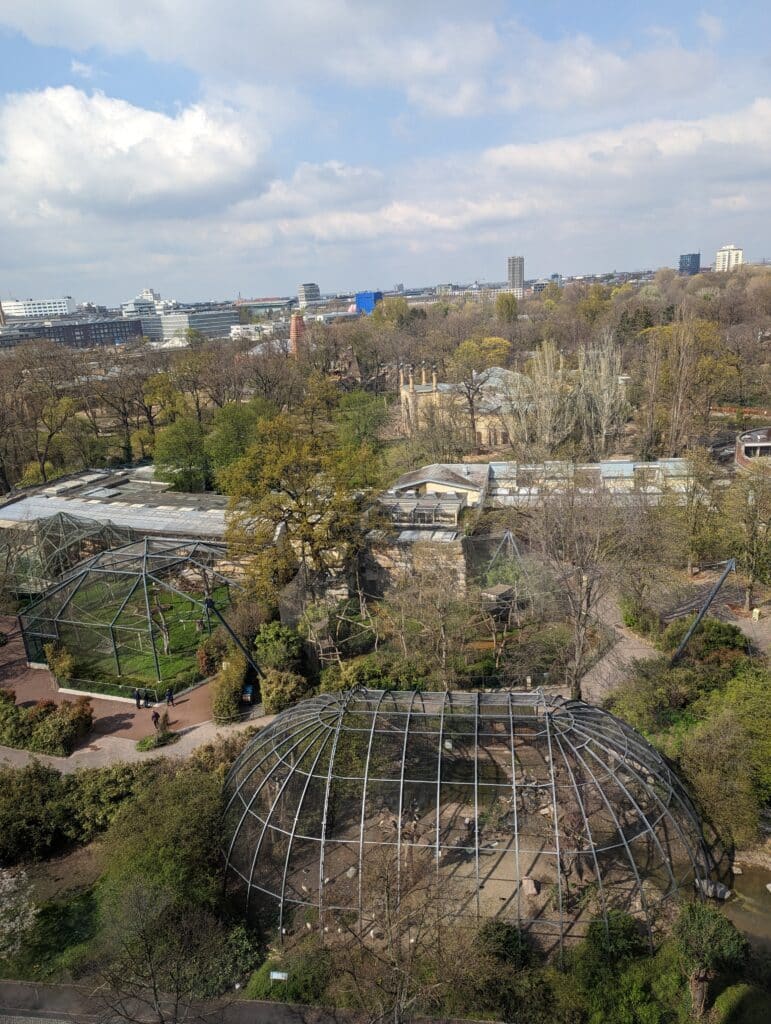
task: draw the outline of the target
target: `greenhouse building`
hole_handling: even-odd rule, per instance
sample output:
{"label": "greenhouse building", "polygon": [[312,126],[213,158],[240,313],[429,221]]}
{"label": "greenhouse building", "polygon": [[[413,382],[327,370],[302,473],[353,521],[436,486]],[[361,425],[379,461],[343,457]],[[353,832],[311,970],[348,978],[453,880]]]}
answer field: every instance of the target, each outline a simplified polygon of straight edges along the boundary
{"label": "greenhouse building", "polygon": [[498,917],[534,934],[545,947],[561,949],[564,941],[584,935],[588,921],[618,907],[639,917],[651,936],[655,922],[681,887],[705,886],[712,866],[698,815],[684,787],[662,757],[632,728],[599,708],[534,692],[388,692],[362,689],[321,695],[297,703],[255,736],[233,767],[226,782],[226,867],[229,890],[251,918],[282,935],[304,925],[333,932],[355,920],[362,929],[377,929],[377,883],[371,865],[389,857],[403,886],[415,875],[416,865],[428,863],[458,917]]}
{"label": "greenhouse building", "polygon": [[25,609],[18,617],[29,663],[46,662],[45,645],[52,643],[68,651],[74,658],[76,679],[83,681],[109,681],[127,677],[140,682],[191,683],[197,678],[196,650],[201,642],[220,622],[215,609],[222,612],[231,605],[231,591],[240,589],[223,545],[191,540],[148,538],[87,558]]}

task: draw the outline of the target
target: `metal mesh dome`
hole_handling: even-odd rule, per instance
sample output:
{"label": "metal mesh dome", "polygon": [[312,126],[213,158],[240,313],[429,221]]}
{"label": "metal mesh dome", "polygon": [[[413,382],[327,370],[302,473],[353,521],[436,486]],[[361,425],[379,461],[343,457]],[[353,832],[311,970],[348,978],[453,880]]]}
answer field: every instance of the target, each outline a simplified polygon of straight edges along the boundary
{"label": "metal mesh dome", "polygon": [[395,692],[358,690],[309,698],[281,714],[248,745],[226,779],[227,873],[230,889],[242,893],[249,915],[288,931],[297,907],[315,908],[320,928],[330,925],[338,913],[368,919],[367,860],[376,848],[390,847],[400,866],[421,850],[435,860],[442,884],[462,915],[497,916],[558,942],[584,934],[588,919],[617,907],[642,917],[650,930],[661,904],[683,885],[707,878],[710,864],[697,813],[681,783],[660,755],[630,727],[596,706],[535,693]]}

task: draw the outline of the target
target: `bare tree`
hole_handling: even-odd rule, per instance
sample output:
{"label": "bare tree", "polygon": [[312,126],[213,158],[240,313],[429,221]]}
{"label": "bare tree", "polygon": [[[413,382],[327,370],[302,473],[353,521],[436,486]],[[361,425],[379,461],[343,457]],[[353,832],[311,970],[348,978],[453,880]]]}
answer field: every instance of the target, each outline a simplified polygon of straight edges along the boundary
{"label": "bare tree", "polygon": [[614,342],[612,331],[608,329],[602,331],[598,342],[590,347],[580,347],[578,355],[578,427],[592,458],[601,458],[607,454],[609,447],[618,437],[626,420],[629,410],[622,374],[621,352]]}
{"label": "bare tree", "polygon": [[530,542],[553,572],[561,588],[572,630],[572,650],[566,666],[566,678],[572,699],[581,699],[581,680],[588,667],[591,655],[591,633],[597,622],[596,612],[598,604],[611,590],[614,580],[614,568],[622,558],[625,540],[622,519],[612,496],[599,486],[592,489],[584,488],[572,478],[559,481],[551,492],[544,495],[538,507],[533,510],[530,522]]}
{"label": "bare tree", "polygon": [[128,889],[109,918],[102,940],[101,954],[95,971],[99,982],[92,995],[102,1008],[100,1019],[105,1024],[184,1024],[222,1019],[223,1001],[211,998],[211,978],[227,976],[230,967],[227,937],[219,921],[211,914],[197,907],[182,907],[157,887],[138,883]]}

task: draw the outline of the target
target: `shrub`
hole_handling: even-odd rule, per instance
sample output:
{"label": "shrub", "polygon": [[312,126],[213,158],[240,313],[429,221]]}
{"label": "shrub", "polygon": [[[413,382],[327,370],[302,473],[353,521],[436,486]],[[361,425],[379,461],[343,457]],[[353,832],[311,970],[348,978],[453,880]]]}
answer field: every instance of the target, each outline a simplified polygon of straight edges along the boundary
{"label": "shrub", "polygon": [[33,726],[28,743],[29,750],[56,756],[70,756],[77,742],[90,731],[93,721],[93,711],[89,698],[83,697],[74,702],[67,701],[59,705],[38,719]]}
{"label": "shrub", "polygon": [[75,672],[75,664],[73,656],[63,647],[53,643],[44,644],[44,652],[48,666],[58,682],[66,684],[73,679]]}
{"label": "shrub", "polygon": [[221,793],[218,781],[207,773],[186,767],[173,774],[168,770],[157,775],[131,799],[124,802],[107,831],[102,851],[105,870],[101,886],[108,904],[138,884],[156,887],[175,901],[213,907],[221,891],[219,856]]}
{"label": "shrub", "polygon": [[227,620],[231,628],[245,646],[250,648],[254,643],[260,629],[267,621],[269,617],[268,612],[264,605],[254,600],[243,599],[228,610],[227,615]]}
{"label": "shrub", "polygon": [[302,656],[302,639],[296,631],[277,622],[270,622],[259,627],[254,643],[257,664],[263,669],[273,669],[290,672],[294,672],[299,669]]}
{"label": "shrub", "polygon": [[[692,660],[704,659],[709,655],[722,650],[747,651],[747,639],[744,634],[737,626],[707,617],[699,625],[690,640],[686,652],[687,657]],[[695,617],[679,618],[668,625],[661,635],[660,644],[664,651],[673,651],[678,647]]]}
{"label": "shrub", "polygon": [[222,723],[234,721],[239,718],[243,688],[247,678],[248,665],[242,653],[231,651],[227,659],[213,684],[212,701],[212,711],[215,721]]}
{"label": "shrub", "polygon": [[533,948],[526,935],[514,925],[497,919],[491,919],[484,922],[479,931],[479,937],[485,949],[500,962],[508,964],[520,969],[530,966],[533,960],[534,954]]}
{"label": "shrub", "polygon": [[228,649],[228,645],[224,631],[216,630],[211,635],[206,637],[199,645],[196,652],[197,664],[202,677],[207,678],[215,674],[219,669]]}
{"label": "shrub", "polygon": [[625,598],[620,601],[622,620],[627,627],[644,636],[657,636],[661,629],[661,621],[657,611],[633,599]]}
{"label": "shrub", "polygon": [[[250,999],[270,999],[274,1001],[302,1003],[308,1005],[319,1004],[322,1000],[331,976],[331,953],[319,945],[318,940],[313,938],[301,943],[296,949],[279,958],[271,957],[252,975],[243,994]],[[285,970],[289,976],[286,982],[270,982],[270,971]]]}
{"label": "shrub", "polygon": [[0,691],[0,743],[5,745],[55,756],[69,756],[77,743],[92,728],[93,712],[88,698],[81,698],[76,702],[66,701],[59,705],[47,700],[39,702],[31,708],[15,705],[15,694],[11,691]]}
{"label": "shrub", "polygon": [[0,766],[0,865],[9,865],[28,860],[35,860],[49,855],[65,842],[69,815],[66,798],[66,789],[62,776],[54,769],[35,762],[21,769]]}
{"label": "shrub", "polygon": [[268,669],[260,681],[260,688],[261,698],[264,710],[270,714],[276,714],[295,703],[309,692],[309,684],[303,676],[287,671],[280,671],[276,669]]}

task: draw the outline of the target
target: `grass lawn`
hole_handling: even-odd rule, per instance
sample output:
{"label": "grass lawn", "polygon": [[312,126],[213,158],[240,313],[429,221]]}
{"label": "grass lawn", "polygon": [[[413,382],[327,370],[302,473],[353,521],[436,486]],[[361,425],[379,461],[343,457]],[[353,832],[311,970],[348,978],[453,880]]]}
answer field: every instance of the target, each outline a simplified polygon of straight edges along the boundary
{"label": "grass lawn", "polygon": [[[152,636],[148,628],[144,592],[139,589],[125,602],[126,590],[115,593],[102,582],[80,589],[66,613],[68,621],[59,623],[61,643],[75,658],[75,679],[82,685],[92,682],[112,689],[104,691],[124,696],[128,693],[117,687],[124,684],[130,689],[135,685],[157,685],[156,656],[162,683],[180,689],[199,679],[195,652],[205,634],[196,625],[206,619],[202,608],[181,596],[159,588],[150,594],[150,611],[154,623]],[[228,588],[222,585],[211,594],[217,606],[222,609],[228,607]],[[168,654],[164,654],[164,640],[160,625],[161,615],[168,631]],[[113,639],[118,652],[119,674],[113,650]],[[115,619],[112,634],[108,624]],[[212,628],[216,628],[217,620],[213,617]]]}
{"label": "grass lawn", "polygon": [[67,981],[77,976],[97,929],[97,903],[93,886],[43,903],[32,928],[24,939],[20,953],[8,960],[0,960],[0,978],[45,981]]}

